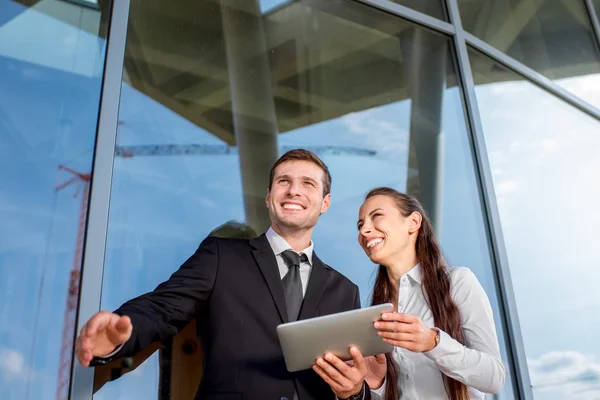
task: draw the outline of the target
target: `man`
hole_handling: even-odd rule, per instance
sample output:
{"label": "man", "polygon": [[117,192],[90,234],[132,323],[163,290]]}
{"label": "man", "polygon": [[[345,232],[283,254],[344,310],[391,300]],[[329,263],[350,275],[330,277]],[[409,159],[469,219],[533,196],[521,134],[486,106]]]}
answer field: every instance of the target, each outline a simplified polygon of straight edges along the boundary
{"label": "man", "polygon": [[324,379],[311,370],[294,373],[287,372],[275,328],[281,323],[360,308],[358,287],[319,259],[313,250],[311,235],[320,215],[329,209],[331,178],[327,166],[313,153],[300,149],[287,152],[272,166],[266,200],[272,225],[266,233],[252,240],[206,238],[194,254],[170,278],[151,292],[129,301],[113,313],[102,311],[93,316],[82,329],[76,344],[76,356],[84,367],[105,363],[117,358],[129,356],[152,343],[175,334],[196,317],[198,334],[203,345],[204,373],[196,399],[317,399],[370,399],[370,391],[365,387],[366,365],[359,352],[353,348],[354,364],[350,366],[336,358],[329,362],[319,358],[317,369]]}

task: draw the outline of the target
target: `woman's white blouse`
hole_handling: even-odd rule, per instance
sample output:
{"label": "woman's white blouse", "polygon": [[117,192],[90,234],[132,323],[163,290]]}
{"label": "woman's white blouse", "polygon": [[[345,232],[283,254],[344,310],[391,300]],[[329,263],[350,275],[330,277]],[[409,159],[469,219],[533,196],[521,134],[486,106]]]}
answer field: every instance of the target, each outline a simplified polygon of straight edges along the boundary
{"label": "woman's white blouse", "polygon": [[[484,393],[496,393],[503,387],[505,379],[505,368],[500,356],[492,310],[488,297],[474,274],[467,267],[450,268],[451,288],[451,295],[460,310],[465,346],[453,339],[445,332],[440,330],[440,343],[429,352],[417,353],[398,347],[394,347],[393,358],[399,368],[398,388],[402,400],[430,399],[447,399],[442,373],[468,385],[471,399],[484,399]],[[433,317],[422,290],[420,266],[418,265],[401,277],[398,301],[398,312],[418,316],[428,327],[435,327]],[[371,391],[374,399],[384,399],[385,381],[381,388]]]}

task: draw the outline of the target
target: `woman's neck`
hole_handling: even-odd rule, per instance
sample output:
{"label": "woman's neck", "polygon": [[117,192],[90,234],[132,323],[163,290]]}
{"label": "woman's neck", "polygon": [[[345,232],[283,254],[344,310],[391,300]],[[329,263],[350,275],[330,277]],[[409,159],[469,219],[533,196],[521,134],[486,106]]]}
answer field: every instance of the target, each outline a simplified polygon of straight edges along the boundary
{"label": "woman's neck", "polygon": [[418,264],[418,262],[414,248],[409,250],[395,256],[394,259],[384,265],[387,268],[388,276],[393,286],[398,288],[401,277],[404,275]]}

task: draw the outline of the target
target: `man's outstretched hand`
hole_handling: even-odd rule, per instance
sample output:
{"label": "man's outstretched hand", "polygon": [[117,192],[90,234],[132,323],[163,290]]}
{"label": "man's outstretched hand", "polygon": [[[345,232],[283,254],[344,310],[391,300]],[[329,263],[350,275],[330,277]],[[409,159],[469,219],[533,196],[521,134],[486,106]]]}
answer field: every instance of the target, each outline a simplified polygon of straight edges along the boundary
{"label": "man's outstretched hand", "polygon": [[76,341],[76,347],[75,351],[77,358],[82,366],[88,367],[93,357],[105,356],[111,353],[120,345],[124,343],[130,338],[133,327],[130,318],[126,316],[122,316],[106,311],[101,311],[93,316],[83,327]]}

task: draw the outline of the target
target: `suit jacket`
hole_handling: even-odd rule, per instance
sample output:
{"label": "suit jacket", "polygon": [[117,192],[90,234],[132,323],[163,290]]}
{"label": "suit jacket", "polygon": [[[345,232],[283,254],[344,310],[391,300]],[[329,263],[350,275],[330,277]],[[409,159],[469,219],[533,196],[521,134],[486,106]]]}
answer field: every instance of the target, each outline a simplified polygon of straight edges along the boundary
{"label": "suit jacket", "polygon": [[[336,398],[329,386],[312,370],[290,373],[286,368],[276,331],[278,325],[288,321],[283,289],[275,256],[265,235],[250,240],[207,237],[195,252],[172,276],[153,291],[124,303],[115,313],[130,316],[133,326],[132,336],[119,352],[106,361],[132,355],[146,346],[175,334],[185,327],[193,318],[197,318],[197,333],[203,346],[204,374],[196,396],[196,400],[269,400],[292,399],[296,388],[300,400]],[[359,288],[345,277],[324,263],[313,253],[313,264],[304,300],[298,319],[305,319],[360,308]]]}

